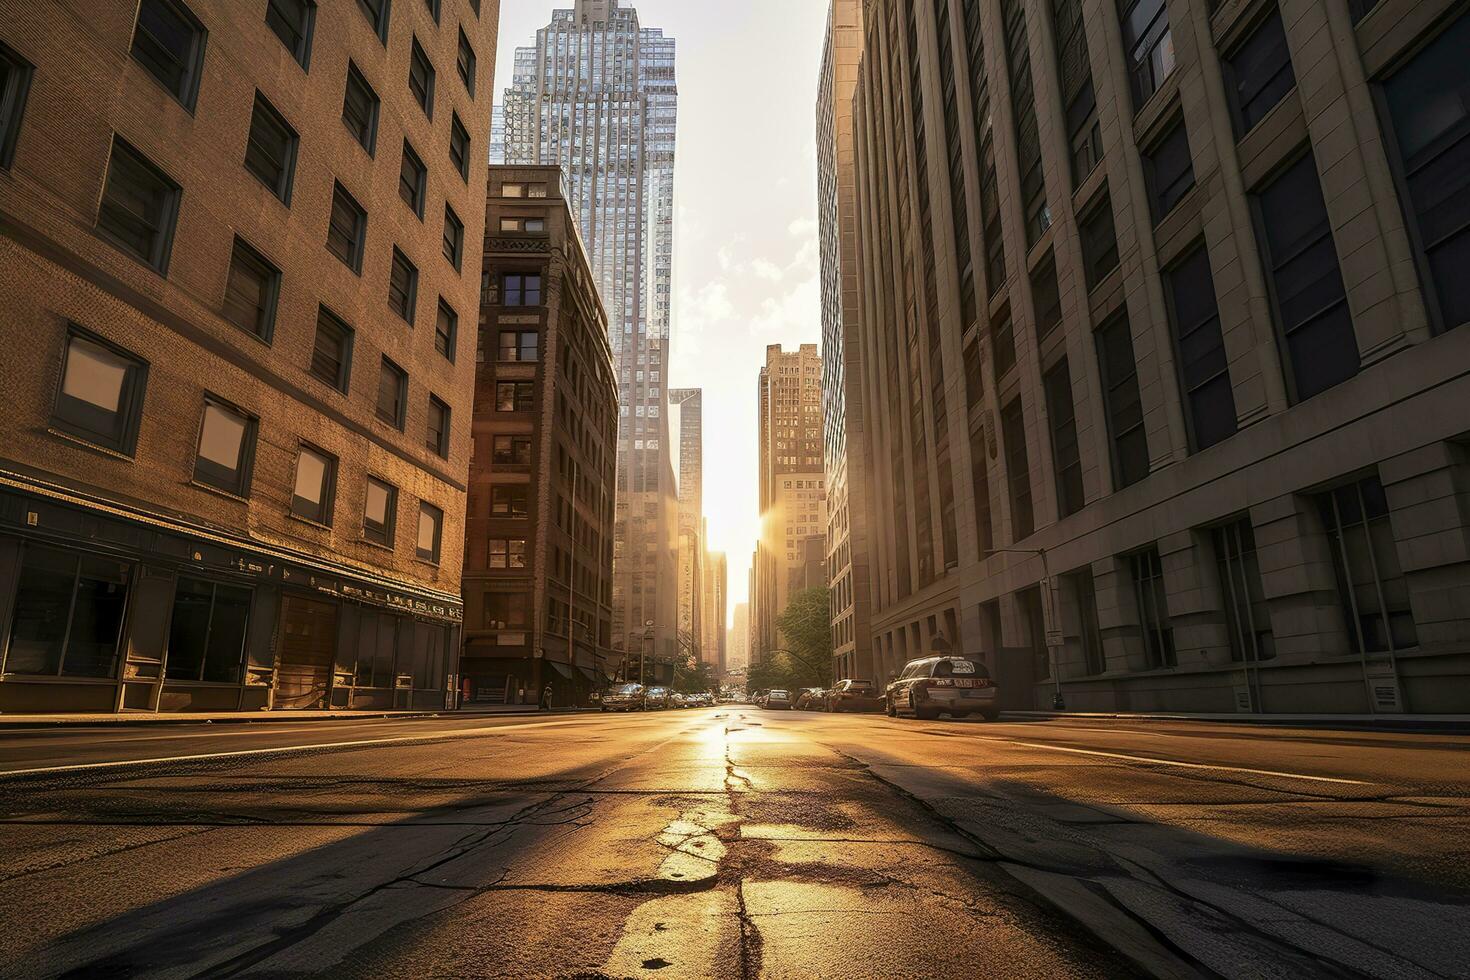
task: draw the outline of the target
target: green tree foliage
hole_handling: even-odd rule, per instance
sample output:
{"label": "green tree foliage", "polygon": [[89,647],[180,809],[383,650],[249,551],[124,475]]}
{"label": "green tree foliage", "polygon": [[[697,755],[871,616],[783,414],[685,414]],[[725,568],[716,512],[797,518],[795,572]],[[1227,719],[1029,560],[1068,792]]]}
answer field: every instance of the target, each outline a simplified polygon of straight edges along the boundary
{"label": "green tree foliage", "polygon": [[788,645],[788,650],[769,651],[761,662],[750,667],[747,674],[747,689],[751,691],[777,689],[793,690],[810,687],[830,687],[833,681],[832,647],[830,625],[830,589],[818,587],[800,591],[791,596],[786,607],[777,619],[777,625]]}

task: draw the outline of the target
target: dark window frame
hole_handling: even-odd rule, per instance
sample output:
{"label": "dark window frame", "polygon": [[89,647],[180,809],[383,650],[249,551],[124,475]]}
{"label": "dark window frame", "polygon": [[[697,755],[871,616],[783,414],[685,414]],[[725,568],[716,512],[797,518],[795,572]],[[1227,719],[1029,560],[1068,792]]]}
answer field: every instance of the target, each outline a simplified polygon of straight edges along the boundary
{"label": "dark window frame", "polygon": [[9,46],[0,41],[0,63],[6,70],[6,82],[0,89],[0,170],[8,170],[12,166],[31,82],[34,76],[34,65]]}
{"label": "dark window frame", "polygon": [[[383,354],[380,364],[380,371],[374,409],[375,418],[401,432],[405,430],[407,415],[409,380],[407,371],[387,356]],[[386,413],[383,402],[385,387],[385,380],[390,377],[394,380],[393,403]]]}
{"label": "dark window frame", "polygon": [[[95,228],[101,236],[124,252],[147,265],[163,276],[167,276],[182,197],[182,186],[123,137],[114,133],[112,146]],[[120,203],[109,198],[118,169],[120,155],[125,167],[132,167],[157,181],[162,195],[161,211],[157,217],[151,252],[138,251],[113,225],[130,221],[146,221]]]}
{"label": "dark window frame", "polygon": [[1021,397],[1017,396],[1001,410],[1001,422],[1004,458],[1011,508],[1012,542],[1019,542],[1035,532],[1034,495],[1031,484],[1029,449],[1026,444],[1024,410]]}
{"label": "dark window frame", "polygon": [[[284,0],[267,0],[265,22],[298,64],[305,70],[309,70],[312,41],[313,40],[317,6],[315,0],[285,0],[300,3],[302,14],[301,33],[294,46],[288,40],[281,32],[293,30],[284,14],[280,13],[278,8]],[[275,21],[271,18],[273,12],[277,14]]]}
{"label": "dark window frame", "polygon": [[[440,296],[437,309],[435,324],[435,349],[452,364],[456,361],[457,352],[459,317],[456,311]],[[447,315],[449,328],[447,332],[440,328],[445,321]],[[440,337],[446,338],[444,344],[440,344]]]}
{"label": "dark window frame", "polygon": [[1054,249],[1049,251],[1038,261],[1030,276],[1032,302],[1038,341],[1045,340],[1063,321],[1060,288]]}
{"label": "dark window frame", "polygon": [[[369,543],[391,549],[395,546],[399,489],[387,481],[369,474],[365,482],[365,488],[363,519],[363,539]],[[386,494],[384,521],[381,525],[370,518],[368,511],[368,497],[374,484],[383,489]]]}
{"label": "dark window frame", "polygon": [[[334,526],[336,489],[340,461],[337,456],[314,444],[303,441],[298,443],[296,463],[292,471],[292,484],[293,490],[288,513],[297,519],[328,528]],[[307,499],[295,496],[295,488],[302,458],[308,454],[316,457],[325,463],[321,487],[321,500],[314,515],[299,508],[297,501]]]}
{"label": "dark window frame", "polygon": [[456,171],[467,184],[469,179],[472,151],[472,146],[470,134],[461,121],[456,111],[451,118],[449,153],[450,160]]}
{"label": "dark window frame", "polygon": [[1127,556],[1132,581],[1141,637],[1143,641],[1147,670],[1169,669],[1178,667],[1177,650],[1172,622],[1167,603],[1167,590],[1164,585],[1165,577],[1157,545],[1152,545]]}
{"label": "dark window frame", "polygon": [[[139,356],[74,322],[69,322],[63,336],[60,365],[49,423],[51,427],[87,442],[131,458],[135,455],[145,401],[150,364]],[[75,396],[66,394],[64,389],[74,340],[96,347],[126,364],[117,411],[110,412]],[[109,430],[96,424],[104,413],[115,418]]]}
{"label": "dark window frame", "polygon": [[[229,322],[268,345],[272,343],[277,316],[282,275],[279,268],[241,236],[236,235],[233,241],[230,264],[227,269],[225,292],[221,306],[221,315]],[[265,303],[263,321],[255,327],[248,326],[231,315],[231,296],[237,257],[264,273],[265,285],[262,291]]]}
{"label": "dark window frame", "polygon": [[[1181,114],[1168,123],[1163,132],[1140,153],[1142,161],[1151,214],[1155,227],[1171,213],[1196,185],[1191,149],[1185,120]],[[1181,162],[1170,158],[1179,153],[1180,148],[1175,140],[1182,140],[1182,168],[1174,172],[1165,169],[1165,164]]]}
{"label": "dark window frame", "polygon": [[[1152,473],[1146,429],[1146,412],[1143,406],[1130,322],[1125,310],[1119,310],[1096,329],[1095,340],[1110,449],[1111,469],[1115,493],[1146,479]],[[1115,352],[1110,349],[1109,337],[1114,331],[1127,343],[1127,371],[1109,369],[1109,363],[1124,352],[1120,346]],[[1142,452],[1139,458],[1143,471],[1135,473],[1129,467],[1129,460],[1133,458],[1125,449],[1125,442],[1136,434],[1142,438]],[[1136,404],[1137,421],[1129,419],[1126,427],[1120,424],[1120,419],[1130,407],[1129,386],[1131,390],[1131,402]],[[1114,401],[1120,394],[1125,398],[1122,402]]]}
{"label": "dark window frame", "polygon": [[[427,118],[432,121],[434,113],[436,78],[437,73],[432,61],[416,37],[412,39],[410,54],[408,81],[409,91],[424,112]],[[419,91],[417,74],[426,74],[421,83],[424,92]]]}
{"label": "dark window frame", "polygon": [[1083,477],[1080,447],[1076,426],[1076,410],[1068,361],[1063,358],[1043,375],[1043,381],[1051,440],[1052,458],[1059,517],[1064,518],[1083,510],[1087,503]]}
{"label": "dark window frame", "polygon": [[[308,373],[345,395],[349,392],[355,339],[355,331],[347,322],[324,305],[320,305],[311,361],[308,367]],[[334,377],[329,378],[325,373],[317,370],[317,356],[323,325],[339,333],[341,338],[341,357]]]}
{"label": "dark window frame", "polygon": [[403,144],[399,176],[399,197],[421,221],[424,219],[427,195],[427,166],[406,138]]}
{"label": "dark window frame", "polygon": [[446,203],[445,210],[445,221],[442,253],[457,271],[462,271],[464,247],[464,225],[450,205]]}
{"label": "dark window frame", "polygon": [[[386,45],[391,19],[391,0],[358,0],[358,5],[360,10],[369,23],[380,42]],[[374,8],[373,3],[379,3],[380,7]]]}
{"label": "dark window frame", "polygon": [[[246,660],[253,616],[254,588],[236,582],[220,581],[196,575],[179,575],[174,592],[164,670],[166,680],[200,684],[235,685],[239,683]],[[196,669],[186,673],[180,669],[181,665],[175,646],[178,629],[187,628],[180,614],[179,599],[186,587],[194,587],[196,596],[203,595],[202,587],[208,587],[209,611],[205,621],[203,643],[197,648],[199,652]],[[244,595],[236,597],[244,611],[244,622],[239,635],[239,644],[225,674],[210,675],[211,666],[218,670],[219,664],[211,664],[211,655],[214,651],[214,637],[221,590]]]}
{"label": "dark window frame", "polygon": [[[1116,237],[1116,222],[1108,189],[1104,187],[1080,213],[1078,219],[1079,238],[1083,256],[1085,281],[1089,294],[1120,267],[1121,258]],[[1093,254],[1092,249],[1102,243],[1101,238],[1094,238],[1100,231],[1105,217],[1110,244]],[[1111,263],[1105,268],[1100,267],[1111,255]]]}
{"label": "dark window frame", "polygon": [[[258,435],[258,417],[229,401],[206,391],[200,417],[199,435],[196,441],[195,464],[192,476],[193,481],[240,498],[248,499],[251,491]],[[242,435],[237,466],[233,471],[227,471],[222,465],[204,458],[201,451],[204,435],[204,427],[210,407],[235,416],[245,423]],[[226,475],[233,472],[233,477]]]}
{"label": "dark window frame", "polygon": [[[388,308],[411,328],[415,325],[419,282],[419,269],[396,245],[392,248],[388,286]],[[401,271],[407,278],[406,282],[401,284],[397,281]],[[401,289],[404,295],[401,303],[394,297]]]}
{"label": "dark window frame", "polygon": [[[1123,0],[1119,8],[1119,22],[1123,45],[1125,66],[1128,72],[1134,111],[1142,109],[1178,67],[1177,53],[1168,69],[1159,74],[1154,64],[1153,55],[1161,46],[1167,35],[1172,50],[1172,26],[1169,21],[1167,0]],[[1143,25],[1143,30],[1135,36],[1130,24],[1130,14],[1143,4],[1157,4],[1157,9],[1147,23]]]}
{"label": "dark window frame", "polygon": [[456,70],[460,76],[470,98],[474,100],[476,93],[476,76],[478,64],[477,53],[461,26],[458,33],[456,60]]}
{"label": "dark window frame", "polygon": [[[1393,515],[1381,482],[1375,471],[1333,486],[1316,495],[1319,516],[1330,547],[1339,603],[1347,632],[1353,644],[1355,656],[1366,657],[1373,654],[1395,654],[1419,647],[1418,627],[1406,578],[1397,553],[1397,539],[1393,535]],[[1372,532],[1374,523],[1386,522],[1391,546],[1381,549]],[[1367,557],[1366,581],[1359,582],[1352,559],[1355,551]],[[1345,538],[1347,531],[1361,536],[1358,549],[1350,549]],[[1366,605],[1359,602],[1360,592],[1376,606],[1365,614]],[[1377,619],[1380,624],[1370,636],[1370,619]]]}
{"label": "dark window frame", "polygon": [[[1228,356],[1219,317],[1218,300],[1206,243],[1201,239],[1187,249],[1163,271],[1162,276],[1180,398],[1184,411],[1190,452],[1199,452],[1225,441],[1238,432],[1238,420]],[[1223,379],[1223,406],[1228,405],[1229,431],[1222,425],[1218,429],[1201,417],[1208,415],[1199,408],[1205,398],[1221,398],[1222,393],[1218,386]],[[1201,296],[1208,301],[1199,303],[1199,313],[1206,314],[1190,324],[1181,320],[1181,295],[1192,299]],[[1203,273],[1208,284],[1207,296],[1196,281],[1185,287],[1180,277],[1192,272],[1191,264],[1203,260]],[[1199,377],[1192,369],[1206,361],[1216,366],[1217,370]],[[1213,337],[1209,332],[1213,322]],[[1202,424],[1210,426],[1202,431]]]}
{"label": "dark window frame", "polygon": [[[370,158],[375,157],[375,152],[381,106],[381,99],[355,62],[349,61],[345,84],[342,117],[343,124],[352,134],[354,139],[367,153]],[[352,97],[355,88],[367,99],[367,115],[361,127],[354,129],[348,118],[349,109],[353,106]]]}
{"label": "dark window frame", "polygon": [[[341,261],[356,275],[361,276],[365,251],[368,214],[351,193],[340,181],[335,181],[330,212],[326,247],[328,251]],[[350,209],[354,216],[354,224],[348,248],[348,254],[344,256],[331,245],[337,208],[340,201]]]}
{"label": "dark window frame", "polygon": [[[1294,70],[1279,8],[1273,6],[1223,54],[1220,60],[1233,127],[1237,139],[1244,137],[1297,86]],[[1258,54],[1264,56],[1273,52],[1272,42],[1278,43],[1287,58],[1268,77],[1262,78],[1262,64],[1240,65],[1241,58]],[[1259,51],[1254,48],[1258,44],[1268,45]]]}
{"label": "dark window frame", "polygon": [[[419,560],[437,566],[441,561],[444,526],[444,510],[424,500],[420,500],[419,520],[415,528],[415,557]],[[434,540],[431,552],[426,552],[420,542],[423,517],[427,515],[433,517]]]}
{"label": "dark window frame", "polygon": [[[449,459],[452,439],[452,411],[449,405],[431,392],[428,399],[429,409],[426,419],[425,442],[426,448],[442,459]],[[430,442],[430,438],[436,434],[434,428],[436,414],[443,423],[437,433],[437,438]]]}
{"label": "dark window frame", "polygon": [[[126,610],[138,573],[137,564],[26,541],[20,551],[18,567],[20,573],[16,606],[29,605],[29,597],[20,594],[28,588],[34,588],[37,575],[25,575],[30,554],[37,552],[67,561],[70,567],[65,604],[65,623],[58,636],[53,638],[57,648],[54,668],[47,670],[30,670],[20,666],[15,659],[17,626],[21,625],[21,617],[14,617],[0,653],[4,672],[37,677],[84,677],[110,679],[116,677],[122,658],[122,647],[126,622]],[[79,602],[83,600],[82,584],[84,577],[93,582],[100,581],[116,586],[121,578],[121,596],[112,603],[116,621],[107,670],[87,669],[87,658],[83,656],[83,669],[67,670],[73,652],[85,654],[85,650],[73,650]],[[100,565],[112,572],[112,579],[103,578],[97,571]],[[22,640],[45,640],[45,637],[23,636]],[[44,571],[56,572],[61,570],[53,567]],[[100,605],[93,603],[92,612]]]}
{"label": "dark window frame", "polygon": [[[244,159],[244,167],[249,172],[278,199],[289,208],[291,203],[294,178],[299,146],[299,134],[258,89],[255,94]],[[273,185],[265,174],[252,163],[252,149],[261,148],[256,155],[266,152],[263,142],[257,139],[257,121],[277,130],[279,135],[284,137],[284,159],[279,161],[280,173]]]}
{"label": "dark window frame", "polygon": [[[196,107],[208,37],[208,32],[186,4],[178,0],[141,0],[137,9],[130,46],[130,55],[140,66],[192,116]],[[171,86],[158,72],[159,64],[149,62],[157,54],[150,54],[147,49],[150,43],[171,59],[172,53],[143,29],[144,10],[147,5],[153,5],[171,14],[191,32],[190,49],[180,61],[179,80]]]}

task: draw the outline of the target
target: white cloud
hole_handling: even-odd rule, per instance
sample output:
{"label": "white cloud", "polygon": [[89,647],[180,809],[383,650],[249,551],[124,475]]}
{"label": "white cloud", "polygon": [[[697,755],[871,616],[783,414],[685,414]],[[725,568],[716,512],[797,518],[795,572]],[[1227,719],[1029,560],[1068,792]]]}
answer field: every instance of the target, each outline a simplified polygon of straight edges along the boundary
{"label": "white cloud", "polygon": [[782,280],[785,274],[782,268],[765,258],[757,258],[751,264],[751,271],[759,278],[777,283]]}

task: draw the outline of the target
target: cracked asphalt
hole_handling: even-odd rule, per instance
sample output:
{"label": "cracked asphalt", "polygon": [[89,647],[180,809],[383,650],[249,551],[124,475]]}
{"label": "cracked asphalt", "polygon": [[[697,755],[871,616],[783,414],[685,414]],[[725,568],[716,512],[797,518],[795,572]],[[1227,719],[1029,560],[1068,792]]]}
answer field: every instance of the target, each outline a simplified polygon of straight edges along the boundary
{"label": "cracked asphalt", "polygon": [[0,977],[976,977],[1467,977],[1470,950],[1470,738],[1167,722],[956,723],[779,712],[739,707],[640,715],[358,720],[293,724],[0,731]]}

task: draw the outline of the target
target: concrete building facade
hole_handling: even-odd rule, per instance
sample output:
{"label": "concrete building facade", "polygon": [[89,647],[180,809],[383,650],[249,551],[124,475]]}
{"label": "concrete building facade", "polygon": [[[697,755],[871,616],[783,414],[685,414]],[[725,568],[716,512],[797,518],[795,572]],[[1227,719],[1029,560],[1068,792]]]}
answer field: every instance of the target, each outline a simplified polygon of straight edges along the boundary
{"label": "concrete building facade", "polygon": [[753,561],[750,600],[751,636],[749,663],[760,663],[767,652],[785,646],[776,624],[791,594],[812,583],[811,558],[824,556],[827,523],[821,381],[822,363],[816,344],[802,344],[797,351],[785,352],[780,345],[769,345],[758,382],[759,496],[761,531]]}
{"label": "concrete building facade", "polygon": [[736,671],[744,671],[749,665],[748,653],[750,636],[749,603],[738,603],[733,607],[726,645],[725,672]]}
{"label": "concrete building facade", "polygon": [[728,571],[726,555],[722,552],[706,551],[704,560],[705,574],[703,578],[701,624],[701,647],[704,662],[711,666],[718,678],[726,672],[728,612]]}
{"label": "concrete building facade", "polygon": [[553,10],[550,24],[537,32],[535,45],[517,49],[513,85],[505,92],[504,155],[505,163],[561,165],[607,311],[621,394],[614,588],[614,646],[636,653],[646,648],[667,667],[678,649],[678,500],[668,415],[673,244],[673,190],[677,104],[675,41],[656,28],[641,27],[637,10],[617,0],[577,0],[573,8]]}
{"label": "concrete building facade", "polygon": [[853,95],[863,44],[861,0],[831,0],[817,103],[818,195],[822,275],[822,347],[825,438],[824,455],[828,514],[825,563],[830,580],[834,678],[873,678],[870,617],[871,590],[867,520],[869,503],[868,450],[862,396],[855,164],[852,118]]}
{"label": "concrete building facade", "polygon": [[678,486],[678,608],[677,619],[681,645],[696,652],[704,660],[704,596],[708,572],[702,504],[702,390],[695,388],[669,390],[670,434],[675,440],[675,455]]}
{"label": "concrete building facade", "polygon": [[1114,5],[1080,0],[869,0],[856,102],[864,374],[873,461],[874,639],[884,674],[945,642],[990,661],[1008,706],[1107,710],[1449,712],[1470,707],[1470,321],[1467,85],[1470,16],[1461,4],[1431,0],[1140,0]]}
{"label": "concrete building facade", "polygon": [[612,563],[618,387],[607,335],[607,319],[558,167],[491,166],[489,179],[465,553],[464,591],[466,615],[463,671],[467,697],[481,703],[539,703],[549,684],[554,705],[585,704],[616,675],[622,664],[612,647]]}
{"label": "concrete building facade", "polygon": [[0,297],[5,345],[0,407],[0,711],[222,710],[272,708],[452,706],[457,685],[464,504],[474,366],[464,335],[479,300],[474,244],[482,234],[485,152],[499,4],[494,0],[443,0],[436,17],[422,5],[235,3],[222,0],[107,0],[86,4],[0,2]]}

